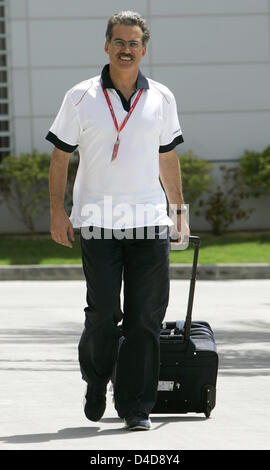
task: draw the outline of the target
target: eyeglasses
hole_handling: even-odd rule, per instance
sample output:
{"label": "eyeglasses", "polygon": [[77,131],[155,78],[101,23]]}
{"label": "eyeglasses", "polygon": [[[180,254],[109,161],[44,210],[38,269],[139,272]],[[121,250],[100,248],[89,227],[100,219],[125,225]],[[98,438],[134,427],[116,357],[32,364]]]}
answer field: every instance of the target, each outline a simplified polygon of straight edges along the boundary
{"label": "eyeglasses", "polygon": [[127,44],[129,48],[133,49],[137,49],[140,47],[141,43],[138,41],[125,41],[121,39],[115,39],[110,42],[115,46],[115,47],[120,49],[121,48],[125,48]]}

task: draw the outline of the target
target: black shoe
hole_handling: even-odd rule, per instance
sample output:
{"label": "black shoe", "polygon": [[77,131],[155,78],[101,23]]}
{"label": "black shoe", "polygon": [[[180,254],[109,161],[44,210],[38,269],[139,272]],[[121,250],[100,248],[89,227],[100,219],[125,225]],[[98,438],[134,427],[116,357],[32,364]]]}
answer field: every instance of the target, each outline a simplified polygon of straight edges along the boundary
{"label": "black shoe", "polygon": [[104,413],[106,408],[106,387],[96,387],[89,384],[88,383],[86,391],[84,405],[84,412],[86,417],[90,420],[95,422],[100,420]]}
{"label": "black shoe", "polygon": [[125,417],[124,419],[125,423],[125,427],[129,430],[150,430],[151,426],[151,421],[148,416],[147,414],[138,412],[139,413],[134,413],[134,415]]}

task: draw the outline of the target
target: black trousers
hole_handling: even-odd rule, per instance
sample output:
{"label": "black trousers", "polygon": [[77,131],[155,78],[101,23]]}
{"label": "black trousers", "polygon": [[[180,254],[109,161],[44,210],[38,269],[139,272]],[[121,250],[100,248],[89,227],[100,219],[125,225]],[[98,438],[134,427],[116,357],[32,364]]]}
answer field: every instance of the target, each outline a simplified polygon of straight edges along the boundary
{"label": "black trousers", "polygon": [[[79,361],[83,380],[101,387],[109,382],[117,360],[114,394],[115,407],[120,417],[140,411],[149,414],[154,406],[156,399],[159,374],[159,342],[161,324],[166,312],[169,298],[169,231],[167,226],[154,227],[154,239],[147,238],[146,226],[142,238],[136,238],[136,229],[130,229],[133,238],[126,236],[121,240],[112,233],[112,237],[106,238],[107,229],[101,229],[101,238],[87,237],[87,230],[94,228],[81,229],[81,244],[83,268],[87,286],[87,305],[85,309],[85,322],[79,345]],[[119,350],[119,330],[117,326],[121,319],[124,339]],[[124,301],[121,309],[120,298],[122,280]]]}

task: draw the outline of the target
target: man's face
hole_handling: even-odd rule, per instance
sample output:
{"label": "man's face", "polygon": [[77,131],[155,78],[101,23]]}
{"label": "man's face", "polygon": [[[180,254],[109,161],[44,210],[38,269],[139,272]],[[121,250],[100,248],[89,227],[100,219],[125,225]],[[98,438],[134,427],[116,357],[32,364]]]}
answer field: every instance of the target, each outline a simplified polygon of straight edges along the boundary
{"label": "man's face", "polygon": [[105,46],[105,52],[109,55],[111,64],[120,70],[137,70],[139,67],[139,63],[146,53],[146,46],[142,46],[142,29],[138,26],[113,25],[112,38],[110,42],[106,41]]}

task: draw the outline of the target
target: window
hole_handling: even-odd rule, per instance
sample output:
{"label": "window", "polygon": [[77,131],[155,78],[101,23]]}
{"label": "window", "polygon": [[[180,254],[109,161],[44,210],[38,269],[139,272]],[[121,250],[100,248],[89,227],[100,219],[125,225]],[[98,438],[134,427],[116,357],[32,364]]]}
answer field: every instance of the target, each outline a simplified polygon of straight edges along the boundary
{"label": "window", "polygon": [[6,22],[6,9],[5,0],[0,0],[0,162],[4,156],[9,155],[11,150],[10,145],[10,109],[9,100],[8,77],[8,68],[7,45]]}

